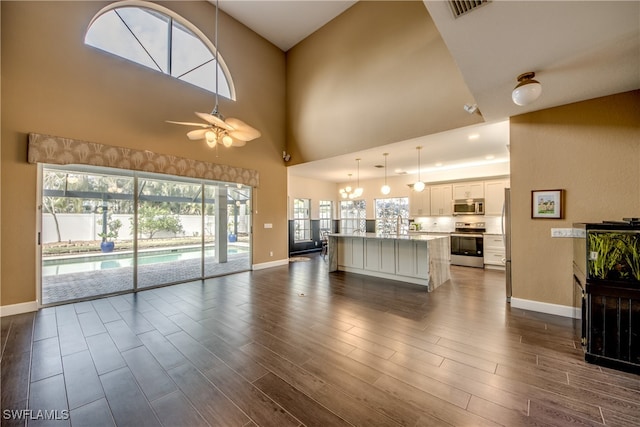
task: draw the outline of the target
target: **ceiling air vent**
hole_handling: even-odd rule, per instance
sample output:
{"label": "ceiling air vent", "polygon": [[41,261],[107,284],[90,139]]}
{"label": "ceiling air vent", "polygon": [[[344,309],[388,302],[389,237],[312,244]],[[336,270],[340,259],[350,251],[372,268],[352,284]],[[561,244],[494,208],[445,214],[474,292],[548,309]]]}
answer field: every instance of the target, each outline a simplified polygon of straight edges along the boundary
{"label": "ceiling air vent", "polygon": [[449,0],[449,4],[453,13],[454,17],[457,18],[481,6],[490,2],[490,0]]}

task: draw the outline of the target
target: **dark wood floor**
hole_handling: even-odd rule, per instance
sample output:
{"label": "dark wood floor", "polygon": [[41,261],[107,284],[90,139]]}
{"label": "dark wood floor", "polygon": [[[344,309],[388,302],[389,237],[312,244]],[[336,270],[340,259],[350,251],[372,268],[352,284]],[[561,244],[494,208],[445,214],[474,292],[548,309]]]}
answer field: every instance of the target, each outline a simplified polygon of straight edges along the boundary
{"label": "dark wood floor", "polygon": [[[638,426],[640,421],[640,377],[584,363],[570,319],[512,309],[504,301],[504,273],[452,266],[453,280],[429,294],[421,287],[345,273],[327,273],[323,258],[311,255],[311,260],[274,268],[91,301],[60,306],[2,319],[2,425],[27,425],[212,426],[329,426],[352,425],[370,426],[599,425]],[[9,412],[27,408],[32,412]]]}

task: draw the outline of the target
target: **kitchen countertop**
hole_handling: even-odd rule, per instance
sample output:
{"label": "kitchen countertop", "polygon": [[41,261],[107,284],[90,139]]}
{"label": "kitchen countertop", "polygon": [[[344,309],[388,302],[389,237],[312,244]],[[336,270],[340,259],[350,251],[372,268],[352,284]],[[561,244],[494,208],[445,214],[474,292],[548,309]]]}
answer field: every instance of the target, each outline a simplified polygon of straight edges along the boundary
{"label": "kitchen countertop", "polygon": [[[409,231],[410,234],[414,234],[421,235],[425,234],[430,235],[449,235],[453,233],[458,233],[455,231],[424,231],[420,230],[422,231]],[[482,232],[478,232],[477,234],[490,235],[502,235],[502,233],[500,232],[486,231]]]}
{"label": "kitchen countertop", "polygon": [[337,233],[329,234],[329,237],[347,237],[351,238],[360,237],[368,239],[378,239],[401,240],[427,241],[444,238],[448,233],[428,233],[413,234],[414,232],[409,233],[411,234],[397,234],[375,233],[357,233],[353,234],[341,233]]}

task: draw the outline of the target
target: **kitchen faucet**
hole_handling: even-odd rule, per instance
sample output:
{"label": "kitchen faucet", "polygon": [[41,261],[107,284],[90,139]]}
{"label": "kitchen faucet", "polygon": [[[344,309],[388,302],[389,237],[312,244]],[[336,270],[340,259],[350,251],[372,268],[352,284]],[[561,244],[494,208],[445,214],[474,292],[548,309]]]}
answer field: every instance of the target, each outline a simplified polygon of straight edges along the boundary
{"label": "kitchen faucet", "polygon": [[400,235],[401,234],[403,219],[401,215],[397,215],[396,222],[396,235]]}

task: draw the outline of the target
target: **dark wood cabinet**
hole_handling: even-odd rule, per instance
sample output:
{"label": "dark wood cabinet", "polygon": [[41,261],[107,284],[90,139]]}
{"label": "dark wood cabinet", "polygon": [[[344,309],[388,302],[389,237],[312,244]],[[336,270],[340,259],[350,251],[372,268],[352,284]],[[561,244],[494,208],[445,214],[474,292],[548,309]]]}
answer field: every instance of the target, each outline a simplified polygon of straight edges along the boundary
{"label": "dark wood cabinet", "polygon": [[616,369],[620,369],[640,374],[640,290],[636,288],[627,288],[614,285],[610,286],[604,283],[587,283],[587,349],[585,357],[587,361]]}
{"label": "dark wood cabinet", "polygon": [[[640,374],[640,281],[639,277],[640,259],[640,228],[639,224],[605,223],[582,225],[585,230],[584,238],[579,244],[583,246],[582,252],[584,261],[578,263],[574,262],[574,272],[576,264],[586,267],[585,300],[583,310],[583,327],[586,334],[585,361],[620,370]],[[575,253],[579,257],[580,249]]]}

